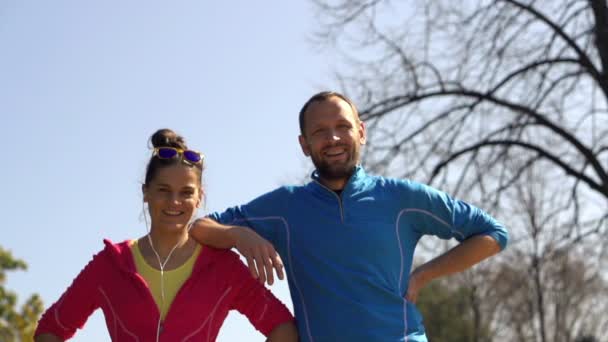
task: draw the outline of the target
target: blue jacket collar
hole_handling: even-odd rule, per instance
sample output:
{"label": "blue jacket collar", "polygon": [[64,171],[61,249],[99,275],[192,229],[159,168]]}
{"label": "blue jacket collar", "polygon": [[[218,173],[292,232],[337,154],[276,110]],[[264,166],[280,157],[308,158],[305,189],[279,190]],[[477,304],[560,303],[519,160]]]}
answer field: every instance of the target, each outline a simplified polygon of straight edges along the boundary
{"label": "blue jacket collar", "polygon": [[[347,193],[349,193],[363,185],[364,180],[367,176],[365,170],[359,163],[355,168],[355,169],[345,186],[342,190],[342,198]],[[314,187],[322,190],[334,192],[332,190],[322,184],[319,177],[317,169],[311,173],[312,182],[311,183]]]}

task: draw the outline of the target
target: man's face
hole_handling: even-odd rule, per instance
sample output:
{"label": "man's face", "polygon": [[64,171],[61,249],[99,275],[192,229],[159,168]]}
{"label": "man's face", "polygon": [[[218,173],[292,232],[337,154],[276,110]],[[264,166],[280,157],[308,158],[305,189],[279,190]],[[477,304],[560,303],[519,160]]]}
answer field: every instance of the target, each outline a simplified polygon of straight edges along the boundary
{"label": "man's face", "polygon": [[364,124],[356,117],[350,105],[338,97],[332,97],[325,100],[311,103],[304,114],[304,134],[299,137],[301,148],[306,156],[310,156],[318,172],[321,179],[331,182],[346,181],[352,174],[355,167],[359,160],[360,146],[365,143],[366,139]]}

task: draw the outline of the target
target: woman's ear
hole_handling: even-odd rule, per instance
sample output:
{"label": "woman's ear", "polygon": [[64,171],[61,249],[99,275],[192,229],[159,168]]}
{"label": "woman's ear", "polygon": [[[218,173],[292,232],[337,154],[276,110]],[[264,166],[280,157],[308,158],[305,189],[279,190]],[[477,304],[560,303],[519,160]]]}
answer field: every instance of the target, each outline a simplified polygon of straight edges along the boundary
{"label": "woman's ear", "polygon": [[147,193],[147,188],[145,184],[142,184],[142,188],[143,202],[146,203],[148,202]]}
{"label": "woman's ear", "polygon": [[198,208],[200,208],[204,197],[204,189],[201,187],[198,192],[198,202],[196,206]]}

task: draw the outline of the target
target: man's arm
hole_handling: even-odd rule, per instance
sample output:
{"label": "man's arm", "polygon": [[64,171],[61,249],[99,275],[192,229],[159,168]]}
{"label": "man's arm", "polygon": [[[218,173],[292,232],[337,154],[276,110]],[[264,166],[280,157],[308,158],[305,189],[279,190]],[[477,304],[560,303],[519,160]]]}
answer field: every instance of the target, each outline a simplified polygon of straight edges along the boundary
{"label": "man's arm", "polygon": [[199,243],[220,249],[229,249],[236,246],[236,235],[235,231],[241,228],[245,228],[247,227],[235,226],[230,226],[221,224],[212,219],[206,217],[195,220],[192,225],[190,231],[190,236],[194,238]]}
{"label": "man's arm", "polygon": [[500,252],[501,248],[499,243],[493,238],[487,235],[479,235],[468,238],[457,246],[445,253],[416,268],[411,274],[406,299],[411,302],[416,302],[419,291],[431,281],[441,277],[461,272],[471,267],[485,259]]}
{"label": "man's arm", "polygon": [[284,279],[283,264],[281,259],[272,244],[248,227],[228,225],[221,224],[210,218],[203,218],[195,221],[190,230],[190,236],[199,243],[204,245],[208,245],[215,248],[226,249],[234,247],[246,258],[251,275],[262,283],[267,281],[270,286],[274,283],[273,268],[275,269],[278,277],[282,280]]}

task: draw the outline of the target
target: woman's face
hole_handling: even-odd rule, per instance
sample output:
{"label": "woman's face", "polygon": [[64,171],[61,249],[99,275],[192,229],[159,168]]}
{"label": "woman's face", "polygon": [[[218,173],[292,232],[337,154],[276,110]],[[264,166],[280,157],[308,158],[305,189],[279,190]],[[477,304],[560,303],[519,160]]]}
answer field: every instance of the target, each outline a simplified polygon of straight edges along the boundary
{"label": "woman's face", "polygon": [[144,194],[144,202],[148,203],[151,220],[151,225],[156,229],[175,231],[186,228],[188,223],[201,203],[202,193],[198,171],[193,168],[180,164],[159,168],[154,178],[143,188]]}

